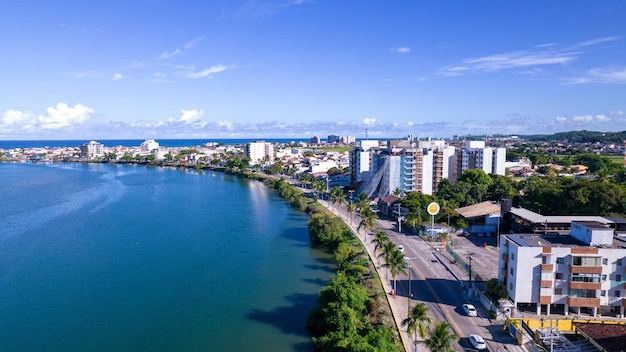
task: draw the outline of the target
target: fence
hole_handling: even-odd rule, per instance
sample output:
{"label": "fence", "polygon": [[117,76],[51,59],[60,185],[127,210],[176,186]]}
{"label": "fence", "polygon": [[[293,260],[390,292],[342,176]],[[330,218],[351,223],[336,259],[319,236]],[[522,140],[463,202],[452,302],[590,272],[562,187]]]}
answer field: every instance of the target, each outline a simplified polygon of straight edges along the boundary
{"label": "fence", "polygon": [[471,270],[471,274],[470,271],[469,264],[466,262],[446,243],[445,247],[447,252],[459,263],[464,270],[470,274],[473,279],[479,282],[485,281],[484,279],[473,270]]}

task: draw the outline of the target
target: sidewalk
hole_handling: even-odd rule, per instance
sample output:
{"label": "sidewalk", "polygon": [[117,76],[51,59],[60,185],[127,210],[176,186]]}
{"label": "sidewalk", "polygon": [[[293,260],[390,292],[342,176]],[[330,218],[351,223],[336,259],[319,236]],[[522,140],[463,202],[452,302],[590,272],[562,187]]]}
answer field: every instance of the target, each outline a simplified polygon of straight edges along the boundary
{"label": "sidewalk", "polygon": [[[352,224],[350,224],[350,216],[346,214],[345,207],[339,207],[335,204],[330,203],[329,207],[326,200],[318,200],[318,202],[345,222],[352,230],[359,239],[365,248],[372,263],[376,269],[377,274],[381,281],[384,290],[387,294],[387,298],[392,314],[395,323],[400,334],[405,351],[414,351],[413,341],[413,337],[408,335],[405,328],[401,325],[402,320],[406,317],[408,311],[409,299],[405,297],[397,296],[392,296],[392,282],[391,278],[385,279],[386,269],[377,264],[377,257],[375,254],[375,244],[371,243],[372,235],[367,236],[363,233],[359,233],[358,228],[360,222],[360,218],[357,213],[352,215]],[[424,351],[426,347],[420,345],[420,351]]]}

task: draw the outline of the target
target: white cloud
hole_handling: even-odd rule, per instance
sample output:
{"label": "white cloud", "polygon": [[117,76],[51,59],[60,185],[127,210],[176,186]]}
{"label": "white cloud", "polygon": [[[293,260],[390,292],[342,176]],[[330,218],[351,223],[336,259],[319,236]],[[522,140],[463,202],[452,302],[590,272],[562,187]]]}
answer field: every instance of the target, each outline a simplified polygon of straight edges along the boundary
{"label": "white cloud", "polygon": [[114,80],[120,80],[126,78],[123,74],[119,73],[115,73],[112,78]]}
{"label": "white cloud", "polygon": [[25,112],[14,110],[7,110],[2,117],[2,125],[13,125],[27,123],[34,119],[34,115],[30,112]]}
{"label": "white cloud", "polygon": [[48,130],[57,130],[66,128],[70,128],[83,123],[89,119],[95,112],[93,109],[80,104],[77,104],[71,107],[64,103],[59,103],[54,107],[50,107],[46,109],[47,115],[36,115],[31,112],[27,111],[8,110],[4,112],[0,121],[0,130],[5,134],[14,133],[18,134],[22,132]]}
{"label": "white cloud", "polygon": [[595,114],[597,115],[589,114],[583,115],[578,115],[570,117],[558,116],[556,118],[556,122],[561,124],[565,123],[569,123],[575,126],[577,125],[597,123],[607,123],[612,121],[610,117],[605,114]]}
{"label": "white cloud", "polygon": [[226,71],[230,67],[220,64],[219,64],[203,70],[196,72],[194,67],[185,67],[186,71],[181,73],[182,76],[186,78],[193,79],[206,78],[204,77],[212,78],[214,74]]}
{"label": "white cloud", "polygon": [[184,47],[185,49],[189,49],[193,47],[199,42],[205,38],[202,36],[200,37],[195,39],[185,44]]}
{"label": "white cloud", "polygon": [[197,109],[187,110],[183,109],[182,111],[181,109],[181,115],[179,119],[179,121],[188,124],[201,120],[204,115],[204,111],[202,110],[195,110]]}
{"label": "white cloud", "polygon": [[181,51],[182,50],[177,48],[173,52],[167,53],[169,52],[165,52],[161,54],[161,59],[168,59],[179,54]]}
{"label": "white cloud", "polygon": [[605,42],[614,41],[620,39],[620,37],[615,36],[612,36],[608,37],[603,37],[590,40],[579,43],[576,47],[579,47],[590,46]]}
{"label": "white cloud", "polygon": [[58,103],[56,107],[50,107],[46,109],[47,113],[47,116],[38,116],[39,126],[44,129],[56,129],[69,127],[75,124],[79,124],[89,119],[91,115],[96,112],[92,109],[81,104],[77,104],[70,108],[66,103]]}
{"label": "white cloud", "polygon": [[232,122],[228,121],[218,121],[217,124],[218,127],[222,127],[230,131],[234,129],[233,124]]}
{"label": "white cloud", "polygon": [[584,76],[573,78],[568,80],[568,82],[575,84],[595,83],[608,84],[626,84],[626,68],[595,68],[588,71]]}
{"label": "white cloud", "polygon": [[400,47],[396,48],[390,48],[390,50],[401,54],[408,53],[411,51],[411,48],[407,47]]}
{"label": "white cloud", "polygon": [[376,123],[376,118],[366,118],[364,119],[363,120],[363,124],[368,125],[372,125]]}
{"label": "white cloud", "polygon": [[[476,72],[495,72],[505,70],[521,68],[532,68],[522,73],[542,74],[543,72],[535,68],[538,66],[561,65],[570,63],[586,53],[589,46],[620,39],[619,37],[603,37],[579,43],[567,48],[559,47],[554,44],[547,44],[537,45],[527,50],[508,52],[461,60],[461,64],[446,66],[439,70],[438,74],[444,76],[457,76],[465,73]],[[574,83],[587,83],[592,81],[606,83],[620,83],[626,81],[626,70],[616,70],[608,71],[596,69],[590,71],[587,77],[576,78],[571,80]]]}
{"label": "white cloud", "polygon": [[610,115],[614,115],[621,116],[626,115],[626,112],[623,110],[615,110],[617,111],[613,111],[609,112]]}

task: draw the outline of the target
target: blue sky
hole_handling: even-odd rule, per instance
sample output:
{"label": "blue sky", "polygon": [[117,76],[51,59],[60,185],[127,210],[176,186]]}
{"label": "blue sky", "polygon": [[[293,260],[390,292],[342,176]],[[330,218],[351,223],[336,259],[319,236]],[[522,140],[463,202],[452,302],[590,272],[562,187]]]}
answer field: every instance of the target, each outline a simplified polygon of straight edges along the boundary
{"label": "blue sky", "polygon": [[0,99],[0,139],[254,138],[306,138],[333,134],[365,137],[366,128],[370,138],[414,136],[442,138],[471,134],[544,134],[572,130],[626,131],[626,1],[360,1],[342,0],[66,1],[0,1],[0,32],[2,93]]}

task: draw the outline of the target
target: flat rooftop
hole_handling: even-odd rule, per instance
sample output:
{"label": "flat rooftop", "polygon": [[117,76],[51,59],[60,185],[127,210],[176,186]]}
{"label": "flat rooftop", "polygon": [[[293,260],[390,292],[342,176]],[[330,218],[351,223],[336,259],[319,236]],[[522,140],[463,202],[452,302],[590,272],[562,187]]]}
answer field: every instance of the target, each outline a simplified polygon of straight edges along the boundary
{"label": "flat rooftop", "polygon": [[586,243],[579,240],[568,235],[561,235],[551,234],[547,235],[539,234],[520,234],[516,235],[508,235],[509,239],[521,246],[530,247],[558,246],[565,247],[575,247],[588,246]]}
{"label": "flat rooftop", "polygon": [[[506,235],[510,240],[523,247],[547,247],[545,246],[554,247],[591,247],[585,243],[569,235],[549,234],[515,234],[513,235]],[[626,249],[626,237],[622,237],[614,236],[612,246],[604,245],[595,245],[592,247],[603,248],[621,248]]]}

